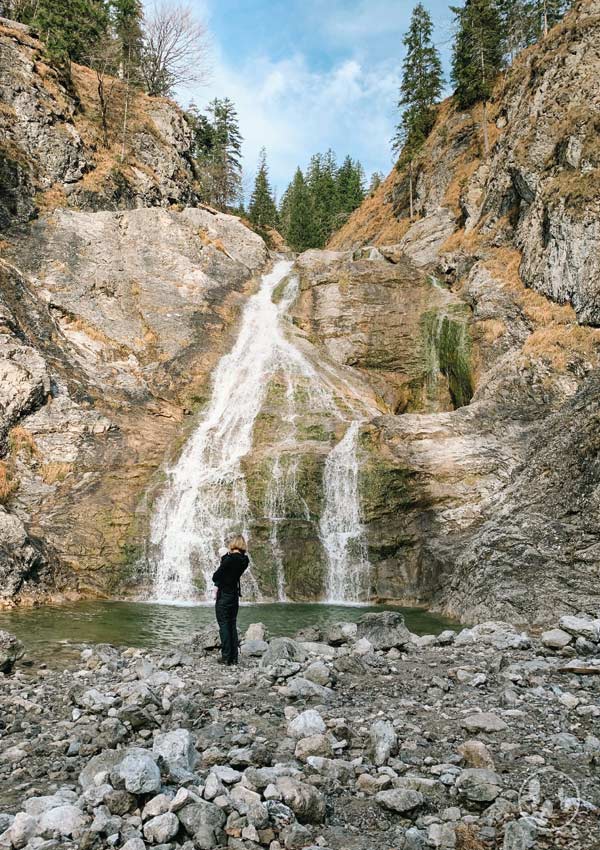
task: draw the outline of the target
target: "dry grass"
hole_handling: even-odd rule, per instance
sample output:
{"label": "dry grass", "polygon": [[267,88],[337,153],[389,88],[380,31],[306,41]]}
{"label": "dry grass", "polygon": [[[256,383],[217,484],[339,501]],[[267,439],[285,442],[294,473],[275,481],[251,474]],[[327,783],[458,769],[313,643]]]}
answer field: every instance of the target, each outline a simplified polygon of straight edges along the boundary
{"label": "dry grass", "polygon": [[599,365],[600,357],[600,329],[574,325],[569,326],[561,325],[555,325],[545,328],[539,328],[530,335],[523,346],[523,354],[536,359],[542,359],[551,363],[556,370],[563,372],[572,364],[583,361],[589,366],[595,368]]}
{"label": "dry grass", "polygon": [[48,212],[67,205],[67,198],[62,187],[58,184],[56,184],[49,189],[36,195],[36,205],[41,212]]}
{"label": "dry grass", "polygon": [[35,442],[33,435],[22,426],[15,426],[10,431],[8,437],[8,443],[11,454],[16,455],[23,454],[30,458],[39,456],[39,450]]}
{"label": "dry grass", "polygon": [[523,356],[548,361],[558,372],[564,372],[574,363],[583,361],[590,366],[597,367],[600,362],[600,330],[586,326],[579,325],[573,307],[568,304],[560,305],[532,289],[525,286],[519,275],[521,256],[517,250],[504,248],[490,248],[483,263],[497,281],[510,291],[515,301],[531,325],[532,333],[527,339],[522,350]]}
{"label": "dry grass", "polygon": [[40,472],[42,479],[46,484],[51,485],[62,482],[73,470],[74,466],[72,463],[64,462],[50,462],[41,466]]}
{"label": "dry grass", "polygon": [[386,197],[403,178],[403,174],[394,169],[371,197],[366,198],[362,204],[350,217],[340,230],[332,236],[327,247],[333,250],[341,250],[349,248],[357,244],[374,244],[381,245],[398,243],[409,229],[411,222],[409,218],[397,219],[394,214],[392,204],[386,201]]}
{"label": "dry grass", "polygon": [[457,825],[455,833],[456,835],[456,850],[486,850],[486,845],[479,839],[474,825],[461,823]]}
{"label": "dry grass", "polygon": [[208,232],[202,229],[198,229],[198,235],[203,245],[213,247],[227,256],[229,255],[225,247],[220,239],[213,239],[209,236]]}
{"label": "dry grass", "polygon": [[525,286],[520,277],[519,270],[521,259],[521,253],[515,249],[501,248],[489,248],[487,257],[482,262],[494,277],[513,293],[524,314],[534,327],[547,327],[551,325],[571,325],[577,322],[575,313],[571,305],[559,305],[536,291]]}
{"label": "dry grass", "polygon": [[0,461],[0,504],[5,505],[7,504],[12,496],[18,490],[18,483],[14,477],[14,472],[5,461]]}

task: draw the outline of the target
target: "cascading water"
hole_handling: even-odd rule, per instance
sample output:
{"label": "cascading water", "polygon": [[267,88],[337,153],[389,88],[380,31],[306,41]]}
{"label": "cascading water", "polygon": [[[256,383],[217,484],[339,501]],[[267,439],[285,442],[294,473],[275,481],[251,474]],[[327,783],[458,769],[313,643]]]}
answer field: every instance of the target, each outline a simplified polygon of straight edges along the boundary
{"label": "cascading water", "polygon": [[325,506],[321,517],[319,531],[328,562],[326,591],[328,602],[360,602],[368,598],[369,570],[364,532],[361,521],[359,491],[358,441],[360,421],[356,420],[349,425],[345,435],[327,457],[323,481]]}
{"label": "cascading water", "polygon": [[[357,443],[359,424],[336,404],[336,391],[323,368],[318,373],[307,357],[285,335],[283,318],[297,292],[297,281],[291,279],[277,304],[273,299],[274,291],[290,272],[292,262],[281,260],[264,276],[259,291],[249,299],[242,317],[238,338],[230,353],[223,357],[214,371],[211,396],[202,419],[175,466],[168,473],[168,482],[157,504],[151,527],[151,564],[153,571],[153,599],[175,603],[210,597],[213,572],[218,561],[218,549],[229,534],[243,529],[247,534],[251,523],[242,460],[252,449],[253,428],[273,376],[283,375],[286,385],[287,414],[285,418],[288,439],[293,439],[296,426],[294,400],[297,385],[307,389],[310,407],[350,422],[345,438],[330,452],[324,468],[324,510],[318,531],[328,560],[327,595],[330,601],[357,601],[366,597],[368,569],[359,508]],[[270,542],[277,569],[278,599],[286,600],[282,557],[278,539],[278,525],[285,517],[286,497],[296,488],[294,459],[275,457],[265,500],[265,514],[271,525]]]}

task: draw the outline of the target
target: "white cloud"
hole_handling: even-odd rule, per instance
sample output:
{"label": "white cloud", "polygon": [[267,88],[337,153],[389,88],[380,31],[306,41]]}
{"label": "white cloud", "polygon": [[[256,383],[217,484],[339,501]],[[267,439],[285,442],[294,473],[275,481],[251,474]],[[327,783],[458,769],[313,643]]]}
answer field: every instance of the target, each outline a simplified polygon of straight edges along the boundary
{"label": "white cloud", "polygon": [[354,58],[341,60],[328,70],[318,71],[310,68],[305,57],[301,53],[276,61],[266,56],[256,57],[233,69],[216,50],[212,78],[208,86],[192,94],[199,106],[216,96],[229,96],[234,102],[238,110],[244,141],[245,168],[253,173],[260,148],[266,146],[273,183],[281,194],[297,165],[305,166],[310,154],[332,147],[340,157],[348,153],[362,161],[367,171],[390,168],[389,140],[392,134],[399,81],[397,69],[383,62],[367,68]]}

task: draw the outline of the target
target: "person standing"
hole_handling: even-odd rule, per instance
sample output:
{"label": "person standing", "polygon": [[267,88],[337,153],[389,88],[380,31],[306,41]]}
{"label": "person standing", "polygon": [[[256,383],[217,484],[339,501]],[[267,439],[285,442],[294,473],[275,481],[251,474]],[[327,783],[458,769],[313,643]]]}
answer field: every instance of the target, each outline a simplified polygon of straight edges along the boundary
{"label": "person standing", "polygon": [[227,553],[222,556],[219,567],[215,572],[212,579],[217,588],[217,594],[215,612],[220,634],[221,644],[221,656],[220,663],[230,665],[237,664],[239,640],[237,630],[237,618],[239,607],[239,598],[241,594],[240,579],[249,564],[246,541],[242,535],[238,534],[230,540]]}

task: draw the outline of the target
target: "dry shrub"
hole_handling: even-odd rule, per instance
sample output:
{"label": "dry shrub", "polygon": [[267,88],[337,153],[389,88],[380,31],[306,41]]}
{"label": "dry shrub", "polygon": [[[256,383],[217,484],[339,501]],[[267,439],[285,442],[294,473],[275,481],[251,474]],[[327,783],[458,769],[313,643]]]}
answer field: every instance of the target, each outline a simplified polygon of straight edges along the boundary
{"label": "dry shrub", "polygon": [[227,256],[229,256],[227,251],[225,247],[220,239],[214,239],[209,236],[208,232],[202,229],[198,229],[198,235],[203,245],[207,246],[211,246]]}
{"label": "dry shrub", "polygon": [[5,461],[0,461],[0,504],[6,505],[18,488],[18,483],[15,478],[13,470],[8,465]]}
{"label": "dry shrub", "polygon": [[31,458],[39,456],[39,451],[35,442],[33,435],[22,426],[15,426],[9,431],[8,442],[11,454],[18,455],[22,453]]}
{"label": "dry shrub", "polygon": [[554,302],[542,294],[525,286],[519,274],[521,255],[516,249],[502,248],[494,248],[489,250],[488,255],[483,263],[493,276],[511,290],[517,302],[532,325],[546,327],[553,324],[570,325],[576,323],[576,315],[571,305],[561,305]]}
{"label": "dry shrub", "polygon": [[598,366],[600,351],[600,330],[577,325],[554,325],[549,327],[536,329],[526,341],[523,347],[523,353],[537,359],[543,359],[551,362],[556,370],[565,371],[570,364],[582,360],[594,367]]}
{"label": "dry shrub", "polygon": [[40,193],[36,197],[36,203],[39,209],[43,212],[52,211],[58,208],[65,207],[67,204],[67,198],[62,187],[58,183],[48,189]]}
{"label": "dry shrub", "polygon": [[457,825],[455,833],[456,837],[456,850],[486,850],[486,846],[478,836],[474,826],[470,824],[461,823]]}
{"label": "dry shrub", "polygon": [[62,482],[73,470],[73,464],[66,462],[50,462],[41,466],[41,476],[44,482],[49,485]]}

